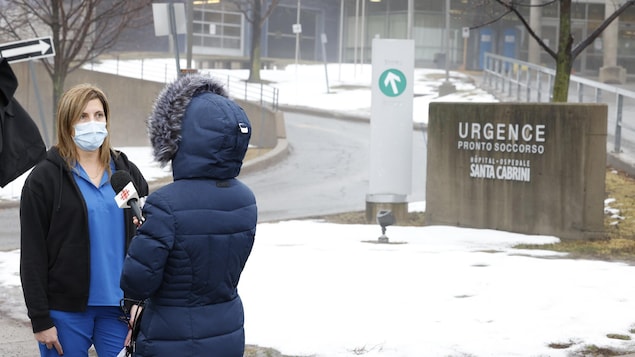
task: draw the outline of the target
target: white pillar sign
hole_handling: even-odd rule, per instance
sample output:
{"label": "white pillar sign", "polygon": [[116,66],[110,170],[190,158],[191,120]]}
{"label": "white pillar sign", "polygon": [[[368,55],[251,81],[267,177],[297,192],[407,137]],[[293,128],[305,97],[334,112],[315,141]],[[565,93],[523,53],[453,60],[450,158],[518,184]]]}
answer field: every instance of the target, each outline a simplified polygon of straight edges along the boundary
{"label": "white pillar sign", "polygon": [[371,131],[370,146],[370,168],[369,191],[366,198],[367,202],[384,202],[391,203],[406,202],[407,195],[411,192],[412,162],[413,110],[414,46],[414,40],[374,39],[372,45],[371,121],[370,126]]}

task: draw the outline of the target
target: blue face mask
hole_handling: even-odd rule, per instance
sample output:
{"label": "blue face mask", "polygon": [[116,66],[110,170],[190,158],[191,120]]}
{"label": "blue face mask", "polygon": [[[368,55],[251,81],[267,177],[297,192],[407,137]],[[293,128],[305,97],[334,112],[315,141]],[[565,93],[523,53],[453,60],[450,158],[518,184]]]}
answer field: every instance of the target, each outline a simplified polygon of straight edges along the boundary
{"label": "blue face mask", "polygon": [[105,122],[96,122],[93,121],[85,123],[77,124],[74,126],[75,134],[73,138],[74,141],[79,148],[85,151],[94,151],[101,146],[108,133],[107,131]]}

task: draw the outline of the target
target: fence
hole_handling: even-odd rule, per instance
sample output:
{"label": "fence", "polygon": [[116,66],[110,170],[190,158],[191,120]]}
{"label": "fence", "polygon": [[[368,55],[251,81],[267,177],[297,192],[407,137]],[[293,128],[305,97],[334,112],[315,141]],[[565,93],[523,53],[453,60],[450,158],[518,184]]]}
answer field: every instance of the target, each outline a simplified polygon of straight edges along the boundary
{"label": "fence", "polygon": [[[546,102],[551,101],[555,73],[554,69],[518,60],[489,53],[485,54],[482,85],[488,89],[503,97],[504,100],[510,100],[532,102]],[[613,150],[617,153],[621,152],[623,144],[622,139],[626,139],[631,148],[635,150],[635,128],[623,122],[624,113],[635,111],[635,92],[622,87],[603,83],[576,75],[571,75],[570,79],[569,102],[591,102],[608,104],[608,137],[613,140]]]}
{"label": "fence", "polygon": [[[88,70],[102,72],[145,80],[163,83],[167,83],[176,79],[176,64],[174,59],[154,59],[120,60],[119,58],[110,60],[101,60],[84,65],[83,68]],[[215,76],[220,80],[224,80],[225,88],[228,90],[230,97],[241,99],[247,101],[259,103],[263,107],[269,106],[274,111],[278,111],[279,89],[262,83],[252,83],[231,75]],[[201,70],[202,73],[207,70]]]}

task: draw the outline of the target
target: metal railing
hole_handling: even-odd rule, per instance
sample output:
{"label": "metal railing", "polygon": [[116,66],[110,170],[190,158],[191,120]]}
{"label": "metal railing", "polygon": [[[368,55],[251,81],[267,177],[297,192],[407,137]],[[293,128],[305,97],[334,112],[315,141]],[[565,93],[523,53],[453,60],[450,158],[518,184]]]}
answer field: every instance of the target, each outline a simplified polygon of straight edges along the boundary
{"label": "metal railing", "polygon": [[[135,78],[162,83],[167,83],[176,79],[176,65],[175,60],[161,59],[122,60],[118,59],[104,60],[89,63],[83,66],[84,69],[93,71],[109,73],[117,75]],[[248,82],[240,78],[229,75],[215,75],[216,78],[224,82],[225,87],[231,97],[259,103],[261,107],[269,106],[272,110],[277,111],[279,107],[279,89],[263,83],[256,83]],[[204,73],[208,70],[199,70]],[[213,70],[208,71],[213,75]]]}
{"label": "metal railing", "polygon": [[[485,53],[482,86],[496,94],[504,100],[511,101],[540,102],[551,102],[555,73],[554,69],[518,60],[489,53]],[[635,111],[635,92],[617,85],[611,85],[572,74],[570,78],[569,102],[592,103],[608,103],[608,135],[613,137],[613,150],[618,153],[622,151],[622,141],[624,124],[623,120],[624,112]]]}
{"label": "metal railing", "polygon": [[233,76],[227,75],[225,81],[225,86],[232,97],[241,99],[252,102],[259,102],[261,107],[270,104],[273,111],[278,111],[279,89],[262,83],[256,83],[248,82]]}

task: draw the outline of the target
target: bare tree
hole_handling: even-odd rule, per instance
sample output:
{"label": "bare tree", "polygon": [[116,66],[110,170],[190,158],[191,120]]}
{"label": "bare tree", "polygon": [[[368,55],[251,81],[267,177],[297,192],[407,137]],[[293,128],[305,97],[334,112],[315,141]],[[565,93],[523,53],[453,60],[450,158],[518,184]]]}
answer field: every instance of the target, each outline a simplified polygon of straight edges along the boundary
{"label": "bare tree", "polygon": [[54,61],[42,61],[52,81],[53,87],[53,113],[56,112],[57,102],[64,89],[64,83],[68,74],[101,55],[113,46],[122,32],[127,28],[141,27],[148,24],[148,20],[143,20],[150,9],[151,0],[139,0],[135,1],[119,0],[6,0],[4,7],[0,13],[0,37],[8,39],[19,40],[31,37],[52,36],[55,49]]}
{"label": "bare tree", "polygon": [[261,56],[261,42],[262,28],[264,24],[278,4],[280,0],[227,0],[228,2],[233,3],[251,25],[252,31],[251,36],[250,59],[250,73],[248,79],[249,82],[258,82],[262,79],[260,78]]}
{"label": "bare tree", "polygon": [[[516,16],[527,30],[529,34],[549,56],[553,58],[556,64],[556,73],[553,91],[553,102],[567,102],[568,98],[569,85],[571,72],[575,59],[621,14],[630,6],[635,5],[635,0],[629,0],[625,1],[618,7],[614,13],[609,16],[605,16],[605,20],[586,38],[575,45],[571,26],[571,10],[572,0],[546,0],[542,3],[532,6],[538,6],[543,7],[554,4],[559,4],[559,24],[558,47],[555,51],[546,44],[534,31],[525,17],[521,12],[521,8],[530,6],[527,1],[517,0],[475,0],[482,5],[489,2],[493,5],[502,7],[503,11],[489,22],[473,27],[474,28],[482,27],[498,21],[508,14],[512,14]],[[616,0],[606,0],[609,1],[618,1]]]}

